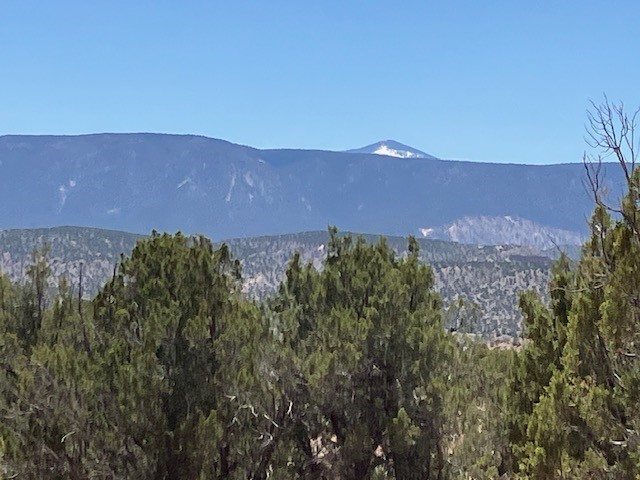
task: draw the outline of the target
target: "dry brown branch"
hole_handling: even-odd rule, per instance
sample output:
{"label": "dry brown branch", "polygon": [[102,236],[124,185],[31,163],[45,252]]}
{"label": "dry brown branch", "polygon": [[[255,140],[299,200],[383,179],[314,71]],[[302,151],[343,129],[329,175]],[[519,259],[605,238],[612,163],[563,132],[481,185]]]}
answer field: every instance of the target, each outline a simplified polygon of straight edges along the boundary
{"label": "dry brown branch", "polygon": [[632,212],[623,208],[621,199],[616,199],[613,204],[607,197],[609,192],[605,184],[605,170],[602,165],[606,159],[613,156],[624,176],[628,193],[633,196],[638,189],[634,187],[634,173],[636,165],[637,156],[640,146],[635,134],[640,108],[630,116],[626,113],[622,102],[615,104],[611,103],[605,94],[603,103],[597,104],[591,100],[591,108],[587,111],[586,142],[593,149],[595,153],[584,153],[583,162],[585,169],[587,186],[596,204],[621,217],[630,225],[636,235],[640,236],[640,230],[635,213],[635,208]]}

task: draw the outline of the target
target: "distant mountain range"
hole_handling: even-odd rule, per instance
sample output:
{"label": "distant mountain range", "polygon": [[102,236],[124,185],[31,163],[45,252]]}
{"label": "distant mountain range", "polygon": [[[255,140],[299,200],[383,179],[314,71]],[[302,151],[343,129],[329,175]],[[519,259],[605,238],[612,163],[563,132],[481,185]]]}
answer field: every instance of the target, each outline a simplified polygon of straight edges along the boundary
{"label": "distant mountain range", "polygon": [[[99,134],[75,136],[0,136],[0,229],[76,225],[146,233],[153,229],[191,233],[201,232],[215,239],[326,229],[332,223],[341,229],[393,235],[419,234],[429,230],[451,233],[451,226],[464,224],[451,239],[474,242],[487,231],[487,218],[513,218],[519,221],[504,223],[486,240],[495,243],[527,242],[536,235],[520,233],[525,226],[544,231],[566,231],[565,240],[583,236],[594,204],[583,186],[583,165],[563,164],[542,166],[480,163],[442,160],[393,141],[384,141],[358,150],[364,153],[305,150],[261,150],[200,136],[152,134]],[[620,191],[621,176],[616,168],[604,167],[613,192]]]}

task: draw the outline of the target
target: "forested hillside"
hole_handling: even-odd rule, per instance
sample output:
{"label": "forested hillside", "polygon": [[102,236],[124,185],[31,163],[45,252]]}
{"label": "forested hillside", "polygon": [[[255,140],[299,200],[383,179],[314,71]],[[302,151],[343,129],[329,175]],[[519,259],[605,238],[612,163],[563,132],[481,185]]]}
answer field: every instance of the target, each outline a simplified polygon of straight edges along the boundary
{"label": "forested hillside", "polygon": [[[517,306],[518,293],[532,288],[547,300],[547,287],[553,257],[559,255],[557,250],[542,250],[507,245],[493,246],[468,245],[436,240],[418,239],[421,260],[431,265],[435,276],[435,289],[442,295],[445,306],[450,307],[447,326],[453,328],[464,321],[470,330],[490,336],[500,335],[519,336],[521,332],[521,316]],[[76,227],[0,231],[0,268],[14,283],[23,281],[35,250],[46,248],[48,265],[51,271],[48,281],[48,288],[55,292],[59,278],[65,277],[71,287],[78,291],[81,265],[83,274],[83,292],[86,299],[93,297],[112,276],[122,254],[129,255],[140,235],[105,230]],[[285,275],[288,262],[297,251],[305,262],[310,262],[318,269],[322,269],[327,252],[328,236],[327,231],[226,240],[232,254],[241,262],[243,277],[242,291],[251,298],[264,299],[275,294]],[[399,237],[387,237],[388,244],[398,256],[407,255],[406,239]],[[380,237],[373,235],[364,235],[368,241],[374,243]],[[460,316],[471,316],[467,320]]]}
{"label": "forested hillside", "polygon": [[[420,248],[419,259],[431,265],[434,272],[435,289],[442,295],[445,307],[450,307],[447,326],[453,328],[465,321],[470,331],[490,336],[505,335],[516,337],[521,334],[521,316],[517,305],[519,292],[534,290],[546,300],[548,296],[547,289],[552,261],[559,253],[557,249],[542,251],[537,249],[507,245],[489,246],[469,245],[437,240],[417,239]],[[315,268],[322,269],[327,254],[328,238],[326,232],[307,232],[298,234],[231,240],[227,242],[231,251],[241,260],[244,280],[243,291],[255,298],[265,298],[277,291],[279,283],[284,279],[288,260],[298,251],[303,262],[311,262]],[[386,237],[386,241],[395,254],[405,257],[408,253],[405,237]],[[374,235],[364,235],[365,240],[374,243],[381,237]]]}
{"label": "forested hillside", "polygon": [[58,227],[54,228],[8,230],[0,231],[0,272],[15,282],[22,282],[25,278],[27,268],[33,261],[33,254],[37,251],[45,252],[50,275],[47,282],[48,288],[55,290],[60,279],[65,278],[71,287],[77,289],[79,285],[80,270],[82,267],[84,295],[87,299],[93,297],[111,276],[120,260],[121,254],[129,255],[133,249],[137,240],[144,236],[124,232],[78,227]]}
{"label": "forested hillside", "polygon": [[[2,351],[0,403],[0,472],[8,478],[18,474],[26,478],[423,478],[510,478],[632,478],[639,467],[636,385],[638,374],[634,296],[640,288],[624,279],[639,257],[640,240],[623,221],[613,225],[600,209],[594,218],[594,236],[576,270],[563,256],[554,268],[550,311],[533,292],[522,297],[528,340],[522,350],[492,350],[460,331],[449,332],[431,269],[421,262],[418,242],[409,238],[408,255],[399,259],[384,238],[374,244],[331,232],[322,272],[294,255],[276,296],[258,305],[241,296],[240,264],[224,245],[216,250],[207,239],[156,234],[139,242],[131,255],[92,301],[79,301],[63,281],[48,309],[42,300],[49,269],[39,254],[28,268],[29,281],[22,286],[0,281],[0,347]],[[601,238],[596,227],[606,225],[611,233]],[[608,264],[605,257],[619,259],[618,269]]]}
{"label": "forested hillside", "polygon": [[588,165],[596,206],[590,222],[591,232],[576,263],[563,254],[552,266],[548,306],[535,291],[520,295],[525,339],[518,348],[490,348],[461,323],[452,328],[431,267],[421,261],[420,242],[408,237],[404,254],[398,254],[384,236],[373,242],[330,230],[320,270],[294,253],[275,295],[259,302],[242,295],[241,263],[226,244],[216,246],[203,236],[157,234],[141,239],[92,300],[84,300],[61,278],[53,297],[46,289],[51,272],[45,251],[36,251],[26,269],[27,281],[19,285],[0,275],[0,478],[299,479],[639,479],[640,472],[640,177],[623,110],[603,105],[594,113],[604,154],[615,152],[627,181],[627,194],[614,204],[599,190],[599,157]]}
{"label": "forested hillside", "polygon": [[[294,256],[276,296],[260,306],[240,296],[239,262],[231,257],[227,246],[215,249],[207,239],[157,234],[139,242],[133,252],[93,301],[78,302],[63,282],[50,309],[43,308],[43,286],[49,272],[40,255],[28,269],[30,280],[25,286],[12,285],[4,278],[0,286],[0,342],[3,352],[0,410],[5,420],[0,426],[1,468],[7,477],[19,474],[28,478],[297,478],[362,478],[392,474],[399,478],[424,478],[450,469],[447,449],[458,428],[448,422],[455,417],[449,382],[467,364],[460,346],[469,342],[444,330],[440,297],[433,291],[433,272],[419,260],[418,242],[410,238],[407,256],[399,259],[383,239],[374,244],[332,232],[322,273]],[[468,344],[481,355],[490,355],[485,346]]]}

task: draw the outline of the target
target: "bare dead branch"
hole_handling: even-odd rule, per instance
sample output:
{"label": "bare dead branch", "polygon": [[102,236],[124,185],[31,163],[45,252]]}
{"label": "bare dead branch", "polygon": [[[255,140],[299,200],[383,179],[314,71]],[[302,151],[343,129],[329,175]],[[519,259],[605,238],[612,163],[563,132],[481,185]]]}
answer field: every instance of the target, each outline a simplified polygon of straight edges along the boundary
{"label": "bare dead branch", "polygon": [[625,113],[623,102],[612,104],[605,94],[604,99],[600,105],[590,100],[591,108],[587,111],[586,143],[598,152],[592,155],[585,153],[583,157],[588,187],[596,204],[611,212],[621,216],[633,230],[636,235],[640,237],[640,227],[635,209],[623,208],[622,200],[617,201],[615,206],[606,200],[607,191],[604,180],[604,172],[603,163],[609,156],[613,156],[620,167],[624,176],[628,192],[627,196],[634,204],[638,202],[638,189],[635,185],[634,173],[636,165],[637,153],[640,149],[635,133],[640,108],[630,116]]}

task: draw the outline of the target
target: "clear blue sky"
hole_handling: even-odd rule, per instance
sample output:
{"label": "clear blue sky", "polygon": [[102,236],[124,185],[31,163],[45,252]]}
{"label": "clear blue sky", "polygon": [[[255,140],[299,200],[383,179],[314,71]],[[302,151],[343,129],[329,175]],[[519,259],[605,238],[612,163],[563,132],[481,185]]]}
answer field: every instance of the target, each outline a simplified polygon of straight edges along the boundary
{"label": "clear blue sky", "polygon": [[443,158],[522,163],[578,162],[584,149],[584,120],[589,98],[600,99],[603,92],[634,107],[640,105],[640,1],[633,1],[349,1],[74,1],[0,0],[0,134],[123,132],[141,131],[200,134],[258,147],[292,147],[342,150],[357,147],[390,137]]}

